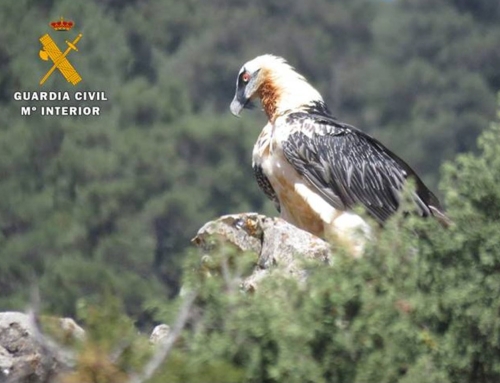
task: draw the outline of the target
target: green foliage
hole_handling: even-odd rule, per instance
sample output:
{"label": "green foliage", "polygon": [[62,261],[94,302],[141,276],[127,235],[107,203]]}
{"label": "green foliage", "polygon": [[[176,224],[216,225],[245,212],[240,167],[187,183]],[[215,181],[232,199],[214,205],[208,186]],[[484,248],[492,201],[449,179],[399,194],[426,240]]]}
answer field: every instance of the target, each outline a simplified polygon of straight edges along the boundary
{"label": "green foliage", "polygon": [[437,172],[432,171],[436,164],[453,158],[456,153],[475,149],[475,142],[483,127],[494,117],[495,103],[495,94],[500,87],[497,67],[492,67],[494,60],[490,48],[500,39],[500,29],[484,23],[478,24],[475,16],[482,6],[478,2],[468,6],[458,1],[411,1],[401,0],[385,6],[385,11],[378,13],[373,25],[374,45],[373,56],[366,61],[365,70],[358,71],[365,85],[358,92],[366,104],[364,125],[395,149],[404,148],[405,158],[433,185],[437,185]]}
{"label": "green foliage", "polygon": [[[473,150],[476,137],[493,115],[495,94],[500,86],[498,66],[499,5],[487,0],[471,2],[460,0],[418,1],[328,0],[301,1],[237,1],[229,0],[193,1],[44,1],[22,0],[1,3],[0,75],[0,310],[23,310],[29,302],[29,288],[36,280],[40,284],[44,309],[54,315],[74,316],[80,304],[96,304],[106,290],[123,300],[124,309],[142,329],[153,325],[152,315],[166,311],[161,301],[178,293],[182,266],[189,240],[204,222],[220,214],[250,210],[275,215],[274,207],[257,188],[250,165],[252,145],[265,122],[258,110],[238,120],[227,113],[238,68],[248,59],[266,52],[283,55],[318,87],[335,114],[382,139],[435,185],[440,162],[460,152]],[[12,94],[20,90],[75,90],[56,72],[41,89],[37,84],[46,69],[38,57],[40,35],[49,32],[47,23],[62,16],[75,19],[75,28],[83,33],[78,52],[69,57],[84,79],[77,89],[106,91],[107,99],[98,118],[20,116],[19,107],[30,103],[13,101]],[[494,263],[489,252],[496,246],[490,235],[497,229],[493,218],[486,231],[480,209],[496,208],[495,177],[485,164],[493,164],[495,150],[484,143],[483,165],[472,155],[459,158],[457,164],[447,166],[445,186],[448,203],[460,222],[474,222],[475,242],[456,242],[473,250],[478,242],[478,259]],[[423,357],[416,365],[432,369],[433,358]],[[60,47],[66,37],[51,32]],[[473,179],[474,173],[490,174],[489,178]],[[187,356],[176,354],[181,365]],[[460,174],[470,174],[472,178],[460,179]]]}
{"label": "green foliage", "polygon": [[147,340],[142,337],[137,336],[132,320],[123,314],[123,308],[118,299],[109,294],[103,294],[101,301],[90,304],[80,304],[78,315],[87,327],[85,339],[77,347],[78,355],[74,371],[63,373],[59,380],[64,383],[125,382],[128,374],[143,365],[152,353]]}
{"label": "green foliage", "polygon": [[[480,154],[464,154],[445,166],[442,186],[453,224],[445,230],[435,220],[397,215],[380,231],[362,258],[357,259],[338,253],[332,265],[307,263],[308,278],[300,282],[278,273],[262,281],[254,293],[245,295],[237,288],[240,277],[246,273],[247,256],[236,257],[231,249],[223,248],[212,257],[221,272],[208,275],[200,270],[199,254],[194,253],[186,257],[184,274],[185,290],[198,291],[198,296],[186,326],[167,359],[154,374],[150,382],[326,382],[436,383],[497,382],[500,378],[500,277],[500,191],[497,186],[500,182],[500,122],[495,122],[479,139]],[[144,336],[134,334],[130,320],[122,316],[120,306],[113,300],[81,305],[80,317],[87,326],[88,342],[82,347],[76,376],[85,382],[99,381],[82,379],[90,369],[105,382],[117,381],[115,377],[138,376],[155,350],[154,346],[144,347]],[[173,325],[184,300],[182,296],[173,301],[158,303],[157,319]],[[128,346],[128,369],[121,358],[111,362],[108,351],[117,349],[125,341]],[[94,363],[99,358],[106,361],[98,369]]]}
{"label": "green foliage", "polygon": [[[496,382],[500,380],[500,128],[498,121],[479,138],[479,154],[463,154],[445,165],[441,191],[454,225],[445,231],[432,221],[393,219],[361,260],[338,257],[332,266],[309,265],[309,277],[305,284],[276,276],[262,283],[256,293],[248,296],[238,291],[236,277],[248,266],[248,258],[237,259],[235,268],[227,274],[220,266],[235,266],[229,251],[219,254],[208,261],[216,263],[209,278],[197,271],[199,258],[186,251],[189,240],[205,221],[222,214],[253,210],[274,215],[273,207],[255,185],[250,165],[250,149],[265,122],[257,111],[238,120],[227,114],[237,71],[246,60],[264,52],[283,55],[318,87],[335,114],[380,138],[421,172],[425,179],[437,185],[439,164],[457,153],[474,151],[476,139],[494,115],[495,95],[499,88],[500,3],[488,0],[399,1],[3,1],[0,5],[0,310],[25,310],[33,283],[40,285],[43,309],[53,315],[75,316],[87,330],[87,339],[78,348],[77,370],[64,377],[66,383],[125,381],[139,373],[155,351],[137,331],[163,321],[173,324],[183,299],[170,300],[179,290],[181,270],[186,285],[201,291],[187,327],[152,382]],[[19,107],[27,102],[14,102],[13,91],[40,90],[38,83],[45,69],[38,57],[38,39],[47,29],[47,22],[62,16],[74,19],[84,36],[70,59],[84,79],[77,89],[105,91],[109,101],[103,102],[99,118],[20,117]],[[43,90],[73,90],[60,75],[53,75]]]}
{"label": "green foliage", "polygon": [[218,290],[204,286],[204,317],[187,336],[188,355],[196,354],[225,358],[245,372],[243,381],[256,382],[374,382],[496,382],[500,377],[499,267],[500,263],[500,190],[500,147],[496,138],[500,133],[500,123],[495,123],[480,138],[480,155],[461,155],[454,164],[447,164],[443,186],[454,225],[446,231],[435,222],[395,217],[362,259],[338,256],[332,266],[310,266],[307,283],[303,284],[277,277],[267,281],[251,296],[228,292],[222,279],[204,282],[218,285]]}

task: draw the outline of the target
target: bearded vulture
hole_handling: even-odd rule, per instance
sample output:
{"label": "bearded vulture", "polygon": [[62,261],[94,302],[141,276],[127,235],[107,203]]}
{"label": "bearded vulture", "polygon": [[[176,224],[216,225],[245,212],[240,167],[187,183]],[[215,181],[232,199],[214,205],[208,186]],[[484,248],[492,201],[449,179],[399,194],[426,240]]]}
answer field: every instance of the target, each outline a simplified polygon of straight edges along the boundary
{"label": "bearded vulture", "polygon": [[368,134],[333,117],[318,91],[314,88],[282,58],[266,54],[245,63],[239,72],[236,83],[236,92],[229,109],[238,117],[243,108],[250,108],[255,100],[260,99],[268,120],[253,149],[253,168],[259,186],[274,203],[282,218],[300,228],[318,236],[330,239],[332,235],[356,254],[361,252],[371,229],[364,219],[351,210],[359,204],[381,225],[398,209],[401,192],[407,179],[412,178],[416,185],[413,199],[421,216],[434,216],[445,225],[448,221],[441,208],[438,200],[417,175],[405,162]]}

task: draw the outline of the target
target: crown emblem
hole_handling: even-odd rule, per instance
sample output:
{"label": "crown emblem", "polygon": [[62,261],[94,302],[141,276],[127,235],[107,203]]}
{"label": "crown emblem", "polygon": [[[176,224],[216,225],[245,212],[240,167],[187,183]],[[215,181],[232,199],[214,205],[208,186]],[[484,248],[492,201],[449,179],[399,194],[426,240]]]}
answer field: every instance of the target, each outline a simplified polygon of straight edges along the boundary
{"label": "crown emblem", "polygon": [[60,20],[51,22],[50,25],[54,30],[59,31],[68,31],[73,28],[74,24],[74,21],[64,20],[62,16],[61,16]]}

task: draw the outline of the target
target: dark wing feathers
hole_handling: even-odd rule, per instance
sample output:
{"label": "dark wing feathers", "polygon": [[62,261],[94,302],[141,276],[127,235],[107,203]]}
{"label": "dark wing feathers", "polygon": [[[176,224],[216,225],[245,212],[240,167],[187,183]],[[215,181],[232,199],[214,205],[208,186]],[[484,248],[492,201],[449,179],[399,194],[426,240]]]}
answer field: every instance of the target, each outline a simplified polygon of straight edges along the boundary
{"label": "dark wing feathers", "polygon": [[274,204],[278,212],[282,211],[281,210],[279,200],[270,182],[264,173],[260,165],[254,164],[253,167],[255,177],[258,185],[261,189],[266,195]]}
{"label": "dark wing feathers", "polygon": [[[424,217],[434,213],[429,204],[439,211],[440,209],[438,200],[409,166],[375,139],[355,128],[341,123],[332,118],[308,113],[292,113],[287,120],[292,132],[283,144],[283,151],[286,158],[298,172],[306,178],[328,202],[338,209],[350,208],[361,203],[373,217],[382,223],[386,220],[397,210],[401,191],[407,178],[413,178],[416,184],[415,202]],[[302,130],[307,126],[307,131]]]}

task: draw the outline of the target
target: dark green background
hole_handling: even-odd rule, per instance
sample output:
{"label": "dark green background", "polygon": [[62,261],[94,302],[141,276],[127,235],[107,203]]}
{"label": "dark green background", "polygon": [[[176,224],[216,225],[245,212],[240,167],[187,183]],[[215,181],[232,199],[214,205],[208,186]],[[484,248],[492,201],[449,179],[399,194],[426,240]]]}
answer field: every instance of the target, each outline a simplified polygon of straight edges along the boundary
{"label": "dark green background", "polygon": [[[275,212],[253,181],[250,155],[253,143],[265,121],[261,111],[246,112],[237,120],[228,111],[238,70],[244,62],[264,52],[282,55],[318,88],[337,117],[370,132],[407,160],[439,195],[440,164],[460,152],[476,151],[476,138],[495,116],[496,93],[500,87],[500,3],[489,0],[384,1],[366,0],[332,1],[323,0],[187,1],[71,1],[2,1],[0,7],[0,280],[0,310],[26,308],[32,283],[40,285],[45,309],[55,314],[74,315],[78,302],[96,299],[108,285],[124,301],[128,313],[140,322],[148,320],[148,302],[151,297],[174,296],[179,288],[180,264],[190,239],[204,222],[222,214],[243,211]],[[50,90],[104,90],[110,101],[100,103],[102,116],[95,118],[20,116],[21,103],[13,100],[14,91]],[[72,39],[81,31],[80,51],[67,56],[84,79],[75,89],[56,71],[41,89],[37,84],[50,65],[38,58],[40,36],[49,32],[63,48],[65,38]],[[75,22],[75,29],[62,37],[48,27],[48,23],[62,16]]]}

